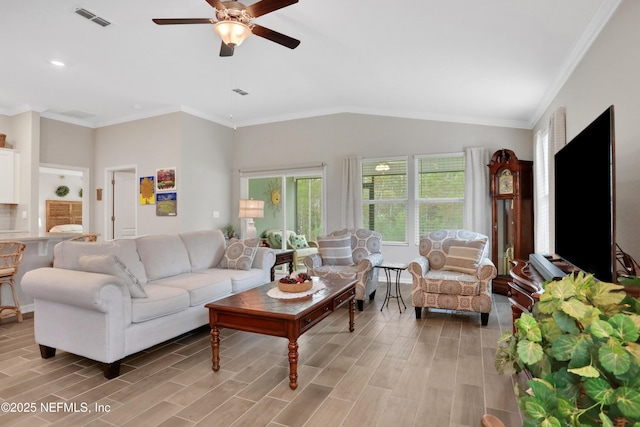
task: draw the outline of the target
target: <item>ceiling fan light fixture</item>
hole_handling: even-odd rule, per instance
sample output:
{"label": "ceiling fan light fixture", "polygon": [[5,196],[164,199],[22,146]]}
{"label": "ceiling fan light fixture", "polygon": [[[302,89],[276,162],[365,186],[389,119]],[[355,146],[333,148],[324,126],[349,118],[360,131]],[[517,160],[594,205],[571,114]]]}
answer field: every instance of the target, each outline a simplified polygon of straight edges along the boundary
{"label": "ceiling fan light fixture", "polygon": [[215,22],[214,30],[221,38],[224,43],[229,46],[240,46],[246,38],[247,38],[252,34],[251,29],[248,25],[237,21],[229,20]]}

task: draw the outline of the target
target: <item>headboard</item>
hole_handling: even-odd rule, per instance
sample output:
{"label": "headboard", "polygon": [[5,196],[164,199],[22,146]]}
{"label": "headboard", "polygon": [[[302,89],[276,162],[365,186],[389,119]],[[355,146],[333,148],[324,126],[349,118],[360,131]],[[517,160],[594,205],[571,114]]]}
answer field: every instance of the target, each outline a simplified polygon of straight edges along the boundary
{"label": "headboard", "polygon": [[47,233],[53,226],[68,224],[82,224],[82,201],[72,201],[46,200],[46,227]]}

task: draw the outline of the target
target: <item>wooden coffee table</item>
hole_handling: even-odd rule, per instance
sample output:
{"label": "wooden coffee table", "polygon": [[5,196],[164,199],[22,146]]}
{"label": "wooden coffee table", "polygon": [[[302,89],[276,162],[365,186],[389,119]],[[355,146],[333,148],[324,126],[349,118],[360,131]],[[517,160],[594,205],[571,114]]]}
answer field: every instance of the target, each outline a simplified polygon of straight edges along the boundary
{"label": "wooden coffee table", "polygon": [[212,371],[218,371],[220,367],[219,349],[220,343],[220,327],[281,337],[288,338],[290,372],[289,377],[291,389],[297,389],[298,337],[328,316],[341,305],[349,302],[349,332],[354,331],[355,292],[355,279],[322,280],[327,287],[309,296],[296,299],[277,299],[266,295],[270,289],[277,286],[277,282],[272,282],[257,288],[251,289],[205,305],[209,310],[209,321],[211,329],[212,363]]}

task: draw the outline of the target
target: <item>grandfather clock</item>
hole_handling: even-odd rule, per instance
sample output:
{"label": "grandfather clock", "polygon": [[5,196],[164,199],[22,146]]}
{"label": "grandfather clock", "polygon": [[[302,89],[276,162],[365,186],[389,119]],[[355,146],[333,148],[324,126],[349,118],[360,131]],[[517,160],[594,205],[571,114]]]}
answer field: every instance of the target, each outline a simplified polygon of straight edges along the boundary
{"label": "grandfather clock", "polygon": [[502,294],[507,294],[511,260],[516,259],[527,260],[534,249],[533,208],[533,162],[520,160],[516,156],[512,150],[502,149],[494,153],[488,165],[490,171],[491,183],[492,216],[491,256],[499,274],[493,281],[493,291]]}

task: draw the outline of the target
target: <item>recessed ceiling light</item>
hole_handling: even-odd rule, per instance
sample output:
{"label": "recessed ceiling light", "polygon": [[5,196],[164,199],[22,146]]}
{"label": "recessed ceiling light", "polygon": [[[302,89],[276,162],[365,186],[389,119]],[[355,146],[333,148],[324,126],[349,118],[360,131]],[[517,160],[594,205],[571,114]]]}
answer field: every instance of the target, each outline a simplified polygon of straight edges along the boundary
{"label": "recessed ceiling light", "polygon": [[57,59],[54,59],[50,60],[50,62],[51,64],[57,67],[64,67],[65,65],[65,63],[61,60]]}

